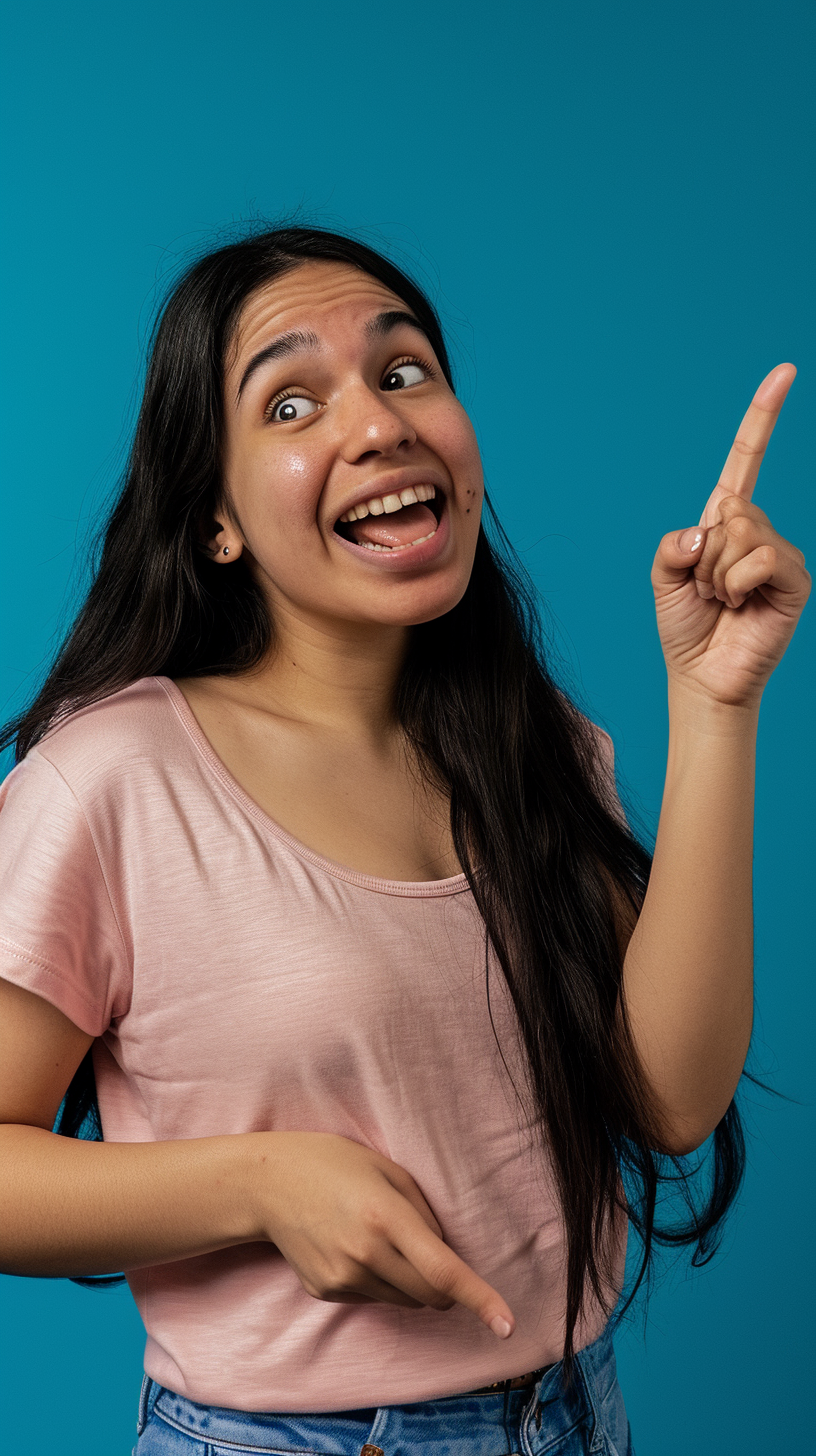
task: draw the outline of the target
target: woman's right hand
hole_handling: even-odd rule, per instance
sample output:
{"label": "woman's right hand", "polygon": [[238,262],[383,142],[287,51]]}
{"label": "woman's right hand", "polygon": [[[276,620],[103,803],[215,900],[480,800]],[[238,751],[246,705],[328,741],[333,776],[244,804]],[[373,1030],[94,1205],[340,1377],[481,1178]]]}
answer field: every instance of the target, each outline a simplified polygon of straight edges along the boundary
{"label": "woman's right hand", "polygon": [[339,1135],[308,1132],[277,1132],[250,1136],[261,1139],[253,1180],[262,1237],[275,1244],[297,1274],[306,1292],[316,1299],[347,1303],[386,1302],[409,1308],[428,1306],[445,1311],[460,1302],[503,1339],[512,1333],[515,1318],[503,1299],[444,1243],[442,1230],[413,1178],[400,1166],[370,1148]]}

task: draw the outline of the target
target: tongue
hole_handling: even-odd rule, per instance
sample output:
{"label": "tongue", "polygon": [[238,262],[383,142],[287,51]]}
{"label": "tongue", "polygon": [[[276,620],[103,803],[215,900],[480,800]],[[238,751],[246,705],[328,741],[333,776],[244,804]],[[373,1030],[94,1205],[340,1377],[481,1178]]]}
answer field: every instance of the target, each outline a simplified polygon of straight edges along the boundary
{"label": "tongue", "polygon": [[433,512],[424,504],[418,503],[403,507],[400,511],[379,516],[369,515],[350,524],[351,539],[358,544],[369,543],[393,548],[407,545],[433,532],[437,523]]}

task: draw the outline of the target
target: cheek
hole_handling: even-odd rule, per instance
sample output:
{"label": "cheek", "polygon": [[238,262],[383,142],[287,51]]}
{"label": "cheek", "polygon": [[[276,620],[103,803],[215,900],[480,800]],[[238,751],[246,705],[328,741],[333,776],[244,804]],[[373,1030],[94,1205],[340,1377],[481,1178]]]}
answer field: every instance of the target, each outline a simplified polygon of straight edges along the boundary
{"label": "cheek", "polygon": [[435,423],[434,443],[440,455],[453,475],[456,484],[465,484],[481,493],[483,486],[483,476],[480,454],[474,430],[468,415],[460,405],[456,404],[441,411]]}
{"label": "cheek", "polygon": [[296,520],[307,518],[313,522],[316,503],[324,482],[325,474],[320,461],[293,442],[291,446],[276,450],[268,463],[267,474],[268,487],[277,508],[282,509]]}
{"label": "cheek", "polygon": [[302,527],[313,527],[316,507],[325,481],[324,462],[315,458],[294,440],[291,445],[257,451],[250,460],[234,461],[231,482],[235,501],[244,501],[244,518],[249,529],[252,521],[261,526],[272,521],[280,532],[298,531]]}

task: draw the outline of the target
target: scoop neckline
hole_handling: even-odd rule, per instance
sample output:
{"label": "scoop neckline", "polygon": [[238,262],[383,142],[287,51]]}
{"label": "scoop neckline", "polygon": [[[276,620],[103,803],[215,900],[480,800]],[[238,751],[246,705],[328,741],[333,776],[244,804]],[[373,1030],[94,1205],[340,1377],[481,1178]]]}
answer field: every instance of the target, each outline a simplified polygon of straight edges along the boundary
{"label": "scoop neckline", "polygon": [[471,888],[465,872],[443,879],[423,881],[399,881],[365,874],[318,854],[293,836],[263,810],[241,786],[218,755],[204,732],[184,694],[171,678],[158,674],[153,680],[161,687],[197,751],[217,778],[231,795],[252,818],[301,858],[335,878],[375,892],[413,898],[435,897],[460,893]]}

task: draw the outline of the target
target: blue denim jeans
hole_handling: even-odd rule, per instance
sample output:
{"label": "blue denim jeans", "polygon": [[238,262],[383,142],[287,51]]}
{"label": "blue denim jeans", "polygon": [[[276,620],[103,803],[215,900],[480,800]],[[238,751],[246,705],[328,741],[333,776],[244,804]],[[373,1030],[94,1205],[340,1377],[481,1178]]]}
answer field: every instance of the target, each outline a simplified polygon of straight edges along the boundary
{"label": "blue denim jeans", "polygon": [[562,1389],[560,1364],[553,1366],[532,1389],[494,1395],[456,1396],[367,1410],[318,1413],[283,1413],[247,1412],[195,1403],[162,1387],[145,1375],[140,1402],[137,1443],[132,1456],[235,1456],[241,1452],[264,1453],[268,1456],[503,1456],[507,1453],[543,1456],[635,1456],[618,1381],[611,1337],[606,1333],[578,1354],[576,1377],[569,1392]]}

